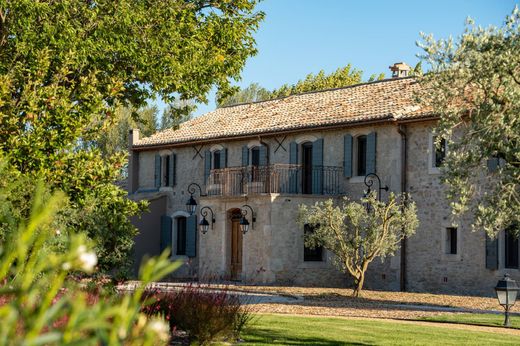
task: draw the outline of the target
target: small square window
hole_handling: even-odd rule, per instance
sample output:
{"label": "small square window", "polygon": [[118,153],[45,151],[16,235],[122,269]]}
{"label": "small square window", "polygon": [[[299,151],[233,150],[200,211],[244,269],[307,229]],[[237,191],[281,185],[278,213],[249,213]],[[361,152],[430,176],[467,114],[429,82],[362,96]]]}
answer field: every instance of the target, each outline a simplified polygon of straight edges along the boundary
{"label": "small square window", "polygon": [[435,143],[436,142],[436,138],[434,135],[432,142],[432,146],[431,150],[433,154],[432,157],[432,167],[437,168],[441,167],[442,166],[446,156],[447,148],[447,143],[445,139],[441,139],[440,146],[441,147],[437,147]]}
{"label": "small square window", "polygon": [[457,228],[455,227],[450,227],[446,228],[446,245],[445,249],[447,254],[457,254]]}
{"label": "small square window", "polygon": [[[321,246],[317,246],[313,248],[308,247],[304,245],[304,261],[315,261],[313,262],[323,261],[323,247]],[[304,233],[306,234],[313,233],[314,231],[313,227],[305,223],[304,228]]]}

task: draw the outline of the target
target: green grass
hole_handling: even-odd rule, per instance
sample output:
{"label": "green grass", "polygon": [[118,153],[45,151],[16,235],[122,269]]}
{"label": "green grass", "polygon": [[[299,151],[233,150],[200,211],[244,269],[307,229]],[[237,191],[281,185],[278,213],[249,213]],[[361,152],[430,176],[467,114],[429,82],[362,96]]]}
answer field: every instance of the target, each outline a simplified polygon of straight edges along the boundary
{"label": "green grass", "polygon": [[505,334],[451,329],[441,327],[406,324],[397,322],[373,320],[363,320],[322,317],[307,317],[275,315],[261,315],[253,321],[250,327],[245,330],[242,336],[244,342],[239,345],[310,345],[321,346],[344,345],[469,345],[520,345],[520,337]]}
{"label": "green grass", "polygon": [[[428,317],[422,318],[422,320],[429,321],[445,322],[466,324],[470,324],[488,326],[498,326],[502,327],[504,322],[504,315],[502,314],[499,315],[495,314],[471,314],[451,314]],[[512,327],[516,329],[520,329],[520,316],[511,316],[510,319]]]}

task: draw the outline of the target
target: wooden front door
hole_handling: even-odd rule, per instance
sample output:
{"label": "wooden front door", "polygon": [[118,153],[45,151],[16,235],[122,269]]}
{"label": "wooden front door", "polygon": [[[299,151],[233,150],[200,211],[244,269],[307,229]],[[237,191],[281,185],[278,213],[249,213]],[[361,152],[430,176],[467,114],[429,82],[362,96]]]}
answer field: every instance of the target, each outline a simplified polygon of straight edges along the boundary
{"label": "wooden front door", "polygon": [[241,280],[242,266],[242,233],[240,229],[239,223],[239,219],[232,219],[231,232],[231,280],[237,280],[237,281]]}

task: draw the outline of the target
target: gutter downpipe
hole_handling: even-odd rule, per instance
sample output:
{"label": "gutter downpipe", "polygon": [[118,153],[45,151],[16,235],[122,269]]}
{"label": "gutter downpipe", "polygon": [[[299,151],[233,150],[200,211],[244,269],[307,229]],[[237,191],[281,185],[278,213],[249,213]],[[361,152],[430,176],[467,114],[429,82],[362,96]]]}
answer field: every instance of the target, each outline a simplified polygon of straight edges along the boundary
{"label": "gutter downpipe", "polygon": [[[408,169],[407,162],[407,157],[408,153],[407,146],[407,129],[406,125],[398,124],[397,130],[401,137],[401,193],[407,193],[407,173]],[[406,283],[407,279],[406,275],[407,263],[407,238],[405,237],[401,240],[400,273],[400,291],[406,291]]]}

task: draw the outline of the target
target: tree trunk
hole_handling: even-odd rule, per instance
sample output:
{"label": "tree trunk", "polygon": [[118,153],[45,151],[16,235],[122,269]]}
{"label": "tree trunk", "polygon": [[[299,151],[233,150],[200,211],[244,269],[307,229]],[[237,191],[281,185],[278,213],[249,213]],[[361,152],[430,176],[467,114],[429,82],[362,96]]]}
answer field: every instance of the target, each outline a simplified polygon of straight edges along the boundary
{"label": "tree trunk", "polygon": [[353,294],[354,297],[358,297],[363,287],[364,281],[364,277],[365,273],[363,272],[361,273],[360,273],[358,278],[355,278],[355,285],[354,289]]}

